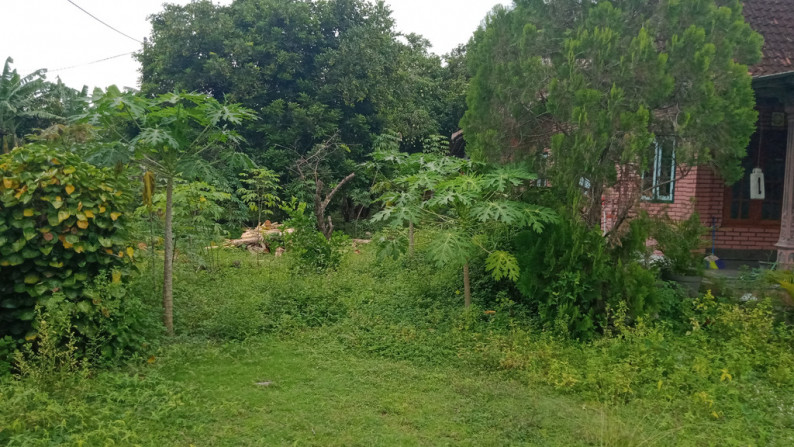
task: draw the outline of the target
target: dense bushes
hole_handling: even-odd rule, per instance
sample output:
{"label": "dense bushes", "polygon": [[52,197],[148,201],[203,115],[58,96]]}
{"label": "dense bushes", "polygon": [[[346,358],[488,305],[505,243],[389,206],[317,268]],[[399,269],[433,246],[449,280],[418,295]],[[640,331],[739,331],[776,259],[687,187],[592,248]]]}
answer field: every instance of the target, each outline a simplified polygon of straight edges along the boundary
{"label": "dense bushes", "polygon": [[665,295],[658,293],[655,273],[638,264],[638,255],[644,247],[644,238],[633,233],[642,233],[642,225],[633,225],[630,233],[625,236],[623,244],[618,248],[607,247],[606,242],[600,231],[587,229],[582,224],[570,219],[564,219],[559,223],[547,228],[541,236],[528,232],[521,233],[516,241],[518,257],[521,273],[518,286],[527,305],[536,312],[542,324],[546,327],[584,339],[592,338],[597,331],[603,331],[609,324],[608,311],[624,304],[629,318],[658,313]]}
{"label": "dense bushes", "polygon": [[74,154],[59,151],[40,145],[28,145],[0,157],[0,278],[0,337],[9,336],[15,339],[35,335],[31,332],[36,306],[56,293],[86,312],[96,305],[82,293],[86,283],[102,271],[113,272],[114,281],[119,280],[124,265],[135,253],[122,236],[126,227],[127,185],[125,178],[117,172],[98,168],[83,162]]}

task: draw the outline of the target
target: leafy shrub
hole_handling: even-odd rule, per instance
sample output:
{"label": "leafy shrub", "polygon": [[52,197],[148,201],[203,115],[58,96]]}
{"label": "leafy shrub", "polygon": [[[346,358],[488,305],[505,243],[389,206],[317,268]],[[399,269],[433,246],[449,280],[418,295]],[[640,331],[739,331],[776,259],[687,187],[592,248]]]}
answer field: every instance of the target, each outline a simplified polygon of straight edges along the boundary
{"label": "leafy shrub", "polygon": [[277,285],[271,289],[268,300],[264,302],[260,311],[268,317],[264,327],[265,332],[279,332],[284,333],[300,329],[330,325],[335,323],[347,314],[347,309],[338,296],[339,292],[336,287],[329,287],[326,283],[331,278],[315,277],[309,280],[299,281],[288,281]]}
{"label": "leafy shrub", "polygon": [[81,301],[69,300],[59,291],[41,300],[36,309],[31,333],[26,338],[26,343],[10,343],[13,339],[7,337],[6,356],[9,360],[5,368],[7,373],[13,363],[17,371],[24,376],[34,376],[37,382],[56,379],[64,373],[71,373],[80,368],[116,364],[123,358],[143,351],[156,341],[161,329],[157,317],[157,307],[144,302],[140,295],[128,294],[126,284],[111,281],[111,275],[100,274],[82,290]]}
{"label": "leafy shrub", "polygon": [[179,441],[162,440],[164,430],[151,427],[164,427],[186,417],[184,409],[191,396],[197,395],[197,390],[188,388],[182,383],[166,379],[156,371],[142,371],[138,374],[100,372],[95,376],[88,378],[81,374],[65,376],[58,382],[48,387],[42,387],[28,379],[0,381],[0,441],[0,445],[18,446],[73,445],[97,446],[104,445],[146,445],[147,431],[157,431],[156,439],[162,444],[172,444]]}
{"label": "leafy shrub", "polygon": [[697,275],[702,273],[704,267],[703,254],[699,249],[705,248],[706,242],[703,237],[707,234],[707,230],[701,223],[698,213],[692,213],[688,219],[675,221],[666,216],[652,220],[650,227],[650,235],[657,241],[657,248],[665,255],[662,265],[663,270],[669,274],[680,275]]}
{"label": "leafy shrub", "polygon": [[[203,182],[176,183],[173,193],[173,226],[175,237],[175,246],[192,262],[201,268],[216,268],[215,250],[209,248],[226,236],[226,232],[218,222],[226,213],[223,203],[230,200],[232,196],[228,193],[220,191],[213,186]],[[148,229],[137,229],[141,235],[148,230],[148,239],[153,240],[155,229],[160,235],[164,230],[162,217],[165,213],[166,201],[166,192],[160,192],[153,195],[151,206],[141,206],[136,211],[136,215],[141,218],[140,223],[145,219],[150,221]]]}
{"label": "leafy shrub", "polygon": [[[631,242],[645,240],[630,233],[625,236],[626,244],[618,249],[609,249],[602,234],[597,230],[589,230],[576,221],[565,219],[558,224],[548,227],[541,237],[531,232],[524,232],[517,237],[516,245],[524,249],[517,252],[521,275],[517,286],[529,306],[536,311],[542,323],[547,327],[584,339],[592,338],[596,332],[608,327],[607,309],[625,302],[629,318],[658,313],[659,307],[656,292],[656,275],[638,264],[633,258],[637,252],[631,248]],[[640,228],[631,228],[639,233]]]}
{"label": "leafy shrub", "polygon": [[[88,363],[85,358],[80,358],[77,338],[75,335],[69,311],[65,309],[54,308],[47,310],[42,307],[37,307],[35,323],[36,335],[29,338],[35,339],[35,345],[30,343],[26,344],[23,351],[17,351],[15,357],[15,364],[20,376],[29,380],[40,387],[48,388],[59,381],[80,370],[87,371]],[[55,294],[54,299],[63,299],[62,294]]]}
{"label": "leafy shrub", "polygon": [[77,302],[84,299],[81,295],[85,282],[102,270],[124,266],[126,260],[134,256],[133,248],[127,246],[122,235],[126,227],[127,183],[123,176],[110,170],[97,168],[80,160],[76,155],[39,145],[29,145],[0,156],[0,275],[4,279],[0,283],[0,337],[8,335],[19,339],[30,331],[35,306],[54,292],[60,292],[67,299]]}
{"label": "leafy shrub", "polygon": [[71,319],[73,330],[78,339],[81,354],[93,364],[114,364],[124,357],[143,351],[157,340],[163,330],[158,315],[160,307],[156,300],[149,302],[144,294],[133,294],[128,292],[129,283],[113,282],[113,273],[104,273],[97,276],[83,291],[83,301],[73,302],[56,295],[44,301],[43,306],[49,312],[61,312]]}
{"label": "leafy shrub", "polygon": [[[781,392],[794,389],[794,333],[788,328],[776,324],[768,302],[742,306],[720,302],[709,293],[684,306],[690,321],[689,330],[685,336],[673,330],[666,322],[650,322],[641,318],[632,327],[619,322],[625,320],[625,305],[615,309],[615,326],[607,335],[586,344],[558,337],[548,332],[539,334],[520,328],[483,334],[477,346],[481,365],[491,369],[521,371],[532,381],[541,381],[561,391],[575,393],[592,399],[619,404],[641,399],[672,403],[689,417],[720,419],[726,417],[743,418],[755,411],[767,413],[772,406],[787,412],[792,399],[782,399]],[[772,419],[785,418],[784,414],[769,414]]]}
{"label": "leafy shrub", "polygon": [[285,227],[294,229],[294,232],[285,235],[285,241],[288,246],[295,254],[301,266],[319,270],[336,268],[340,263],[346,247],[349,247],[349,237],[336,231],[329,240],[321,232],[317,230],[314,219],[306,215],[306,203],[293,200],[289,203],[282,205],[281,209],[289,215],[289,219],[285,223]]}

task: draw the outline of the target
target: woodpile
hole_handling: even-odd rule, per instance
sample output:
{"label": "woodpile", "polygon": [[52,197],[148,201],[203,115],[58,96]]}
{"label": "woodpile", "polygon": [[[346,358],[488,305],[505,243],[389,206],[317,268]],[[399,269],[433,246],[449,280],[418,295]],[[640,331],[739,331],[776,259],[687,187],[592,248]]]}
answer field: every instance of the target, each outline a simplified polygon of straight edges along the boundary
{"label": "woodpile", "polygon": [[[228,240],[222,245],[226,247],[243,247],[252,253],[269,253],[274,252],[277,257],[282,255],[285,251],[284,247],[280,245],[281,240],[271,246],[271,238],[275,236],[280,238],[285,233],[290,234],[296,231],[292,228],[284,228],[282,224],[265,221],[264,223],[254,228],[246,229],[243,233],[240,238]],[[352,239],[351,242],[355,253],[359,254],[359,246],[371,243],[371,239]]]}
{"label": "woodpile", "polygon": [[253,253],[271,253],[271,248],[269,239],[274,236],[281,236],[285,233],[291,233],[295,230],[291,228],[283,228],[281,224],[265,221],[264,223],[254,228],[246,229],[239,239],[227,240],[223,245],[227,247],[244,247]]}

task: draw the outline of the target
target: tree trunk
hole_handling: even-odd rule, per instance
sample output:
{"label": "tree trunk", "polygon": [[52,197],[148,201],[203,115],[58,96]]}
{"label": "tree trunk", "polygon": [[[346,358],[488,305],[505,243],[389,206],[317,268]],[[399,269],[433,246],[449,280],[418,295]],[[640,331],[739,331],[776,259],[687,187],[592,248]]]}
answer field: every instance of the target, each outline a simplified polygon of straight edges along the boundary
{"label": "tree trunk", "polygon": [[166,329],[168,335],[173,335],[174,331],[173,322],[173,292],[172,288],[173,272],[173,243],[172,212],[173,178],[169,178],[167,182],[166,195],[165,229],[164,242],[164,272],[163,295],[163,306],[164,310],[163,319]]}
{"label": "tree trunk", "polygon": [[465,308],[469,308],[471,304],[471,290],[470,285],[469,264],[467,260],[463,267],[464,292]]}
{"label": "tree trunk", "polygon": [[409,240],[408,253],[409,257],[412,257],[414,253],[414,224],[413,222],[409,222],[408,239]]}
{"label": "tree trunk", "polygon": [[333,190],[329,192],[325,199],[321,199],[322,195],[323,183],[318,179],[315,180],[315,195],[314,199],[315,205],[315,214],[317,221],[318,228],[325,236],[330,241],[333,231],[333,224],[330,216],[325,216],[325,211],[334,196],[344,185],[355,177],[355,173],[352,173],[339,182],[339,183]]}
{"label": "tree trunk", "polygon": [[10,152],[7,138],[7,135],[3,134],[0,134],[0,137],[2,140],[3,153],[7,154],[8,153]]}

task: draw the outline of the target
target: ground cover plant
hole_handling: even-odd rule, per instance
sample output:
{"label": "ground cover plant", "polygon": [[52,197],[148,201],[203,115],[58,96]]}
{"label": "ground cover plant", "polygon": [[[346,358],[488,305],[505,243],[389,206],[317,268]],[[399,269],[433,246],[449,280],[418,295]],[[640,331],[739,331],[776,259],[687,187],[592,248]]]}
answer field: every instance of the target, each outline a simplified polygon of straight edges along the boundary
{"label": "ground cover plant", "polygon": [[[176,263],[175,286],[177,337],[163,345],[144,347],[120,368],[76,370],[42,382],[36,372],[48,364],[30,356],[17,379],[5,377],[0,388],[5,405],[0,412],[0,439],[9,445],[129,443],[143,445],[254,445],[258,444],[357,445],[371,444],[564,445],[787,445],[794,436],[792,331],[778,324],[766,302],[738,304],[707,294],[686,304],[680,331],[664,321],[643,320],[632,326],[625,325],[624,310],[615,308],[611,333],[586,344],[535,326],[522,307],[502,294],[494,297],[475,287],[471,309],[460,309],[459,271],[439,268],[424,258],[430,234],[419,232],[416,259],[376,262],[376,248],[347,252],[336,269],[318,271],[299,268],[300,257],[258,259],[246,252],[223,252],[219,271],[197,270],[185,258]],[[158,295],[145,276],[129,285],[128,293],[152,304],[151,318],[156,321]]]}

